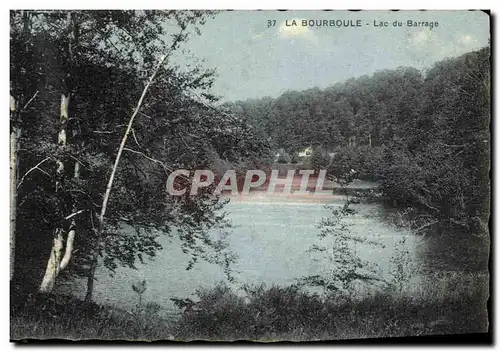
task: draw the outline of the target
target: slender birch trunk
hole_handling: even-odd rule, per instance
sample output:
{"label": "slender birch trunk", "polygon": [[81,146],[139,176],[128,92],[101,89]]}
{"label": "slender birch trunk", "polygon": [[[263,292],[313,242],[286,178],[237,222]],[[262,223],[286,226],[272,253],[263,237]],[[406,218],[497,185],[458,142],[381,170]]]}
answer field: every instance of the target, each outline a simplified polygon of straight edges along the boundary
{"label": "slender birch trunk", "polygon": [[[76,230],[75,218],[73,216],[66,238],[65,252],[63,257],[64,237],[66,231],[61,223],[55,230],[52,249],[43,279],[39,289],[40,292],[47,293],[51,292],[53,288],[59,272],[67,266],[71,258]],[[62,157],[67,148],[67,130],[69,118],[69,108],[71,91],[71,87],[66,86],[65,91],[61,96],[60,119],[60,127],[58,135],[58,141],[59,157],[56,162],[56,182],[55,189],[56,195],[63,191],[66,164]],[[72,13],[68,12],[67,20],[68,32],[68,50],[70,67],[73,60],[73,55],[74,29],[72,17]],[[79,164],[78,161],[75,166],[74,176],[79,177]],[[73,212],[77,205],[73,204]],[[72,72],[68,71],[68,77]],[[68,84],[68,78],[65,83]]]}
{"label": "slender birch trunk", "polygon": [[[102,234],[104,230],[104,222],[107,206],[115,177],[121,157],[134,121],[142,105],[144,99],[159,70],[165,61],[168,55],[163,55],[148,81],[143,91],[134,111],[129,120],[128,124],[121,141],[114,164],[111,174],[108,181],[102,204],[100,215],[98,219],[98,227],[96,237],[96,244],[92,252],[92,260],[87,279],[87,291],[85,301],[90,302],[92,299],[94,284],[95,271],[97,267],[98,260],[101,244]],[[171,48],[175,48],[175,41]]]}
{"label": "slender birch trunk", "polygon": [[[66,241],[65,253],[60,263],[60,270],[64,270],[69,263],[71,259],[74,246],[74,242],[76,235],[76,215],[71,219],[71,223],[69,229]],[[80,163],[76,160],[74,167],[74,173],[73,177],[76,181],[80,176]],[[77,205],[75,201],[73,204],[73,214],[76,214],[77,210]]]}
{"label": "slender birch trunk", "polygon": [[85,301],[90,302],[92,299],[94,284],[95,271],[98,263],[98,258],[101,248],[102,234],[104,230],[104,223],[107,206],[118,166],[135,118],[139,111],[146,95],[158,72],[171,53],[182,39],[183,28],[179,34],[171,45],[167,52],[160,60],[149,79],[139,99],[135,109],[129,120],[127,127],[122,138],[110,176],[107,185],[101,208],[100,214],[98,218],[98,228],[96,232],[96,241],[91,254],[92,259],[87,278],[87,290],[85,298]]}
{"label": "slender birch trunk", "polygon": [[[40,292],[48,293],[51,292],[54,286],[57,275],[58,276],[60,269],[60,263],[62,258],[62,254],[64,238],[64,230],[61,226],[55,229],[52,249],[43,279],[39,289]],[[70,97],[62,94],[61,100],[60,119],[60,128],[58,136],[58,147],[61,155],[66,148],[67,144],[67,136],[66,132],[69,113],[69,107]],[[56,194],[62,192],[62,188],[64,179],[65,163],[60,157],[56,162],[57,166],[56,173],[56,181],[55,190]]]}
{"label": "slender birch trunk", "polygon": [[[10,280],[13,280],[15,265],[16,232],[17,216],[17,198],[18,194],[17,189],[17,185],[19,177],[19,160],[18,153],[21,134],[21,114],[22,110],[19,106],[19,99],[17,100],[12,96],[10,96],[10,119],[11,123],[10,142]],[[23,35],[29,36],[30,15],[28,11],[22,11],[23,23]],[[26,42],[26,52],[28,52],[28,45]],[[25,109],[31,100],[30,99],[24,108]],[[35,94],[32,99],[37,95]]]}
{"label": "slender birch trunk", "polygon": [[10,99],[10,114],[11,122],[10,145],[10,279],[11,281],[14,275],[15,258],[16,232],[17,210],[17,191],[18,173],[19,169],[18,165],[18,154],[19,140],[21,133],[21,128],[17,124],[17,112],[15,99],[11,96]]}

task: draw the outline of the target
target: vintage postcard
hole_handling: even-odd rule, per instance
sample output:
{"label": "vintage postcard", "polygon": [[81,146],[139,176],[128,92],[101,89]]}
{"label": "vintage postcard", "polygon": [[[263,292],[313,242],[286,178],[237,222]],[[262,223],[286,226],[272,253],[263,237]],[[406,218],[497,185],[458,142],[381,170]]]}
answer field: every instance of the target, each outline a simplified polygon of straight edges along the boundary
{"label": "vintage postcard", "polygon": [[155,341],[323,341],[487,333],[489,329],[491,94],[490,14],[486,11],[346,11],[10,10],[10,239],[11,341],[49,339]]}

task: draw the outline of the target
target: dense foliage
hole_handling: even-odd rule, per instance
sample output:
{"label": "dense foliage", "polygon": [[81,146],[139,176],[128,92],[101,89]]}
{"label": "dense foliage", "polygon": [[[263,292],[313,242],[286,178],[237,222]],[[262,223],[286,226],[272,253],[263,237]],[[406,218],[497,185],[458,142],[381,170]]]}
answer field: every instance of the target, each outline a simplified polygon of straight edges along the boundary
{"label": "dense foliage", "polygon": [[153,302],[147,302],[132,311],[80,301],[61,295],[42,296],[34,295],[25,300],[17,296],[12,305],[11,335],[13,339],[38,338],[150,340],[174,340],[181,341],[204,340],[219,341],[223,340],[296,341],[352,339],[453,334],[468,334],[487,330],[488,320],[484,313],[487,295],[487,276],[463,275],[452,277],[433,276],[423,285],[430,288],[419,292],[405,293],[389,290],[362,297],[335,294],[325,297],[302,290],[296,286],[281,287],[273,286],[246,286],[243,292],[237,292],[224,285],[198,290],[196,300],[180,299],[174,300],[183,311],[180,315],[168,318],[161,314],[161,308]]}
{"label": "dense foliage", "polygon": [[[245,339],[269,341],[289,340],[302,341],[364,338],[369,337],[412,336],[476,331],[480,327],[484,328],[486,321],[479,313],[484,308],[476,297],[485,297],[485,292],[481,290],[481,285],[461,286],[455,287],[453,294],[442,294],[439,289],[443,284],[443,280],[434,280],[434,288],[421,295],[417,293],[398,295],[390,291],[379,292],[359,299],[351,295],[332,295],[325,297],[302,290],[295,286],[284,287],[246,286],[243,295],[221,285],[209,289],[197,290],[198,299],[185,309],[173,334],[175,338],[183,340],[238,340]],[[458,324],[450,329],[451,322]]]}
{"label": "dense foliage", "polygon": [[[215,72],[196,65],[183,69],[168,60],[170,54],[181,46],[213,13],[198,11],[11,11],[11,133],[16,140],[16,164],[11,177],[16,178],[17,202],[15,278],[25,286],[37,287],[50,254],[50,249],[56,228],[61,228],[65,234],[76,228],[71,264],[63,274],[93,276],[93,253],[98,253],[100,262],[113,272],[119,266],[134,267],[136,262],[155,255],[160,246],[157,240],[158,234],[178,234],[182,240],[184,252],[192,254],[190,268],[199,258],[222,264],[227,272],[234,258],[227,249],[226,235],[229,224],[224,216],[222,200],[208,196],[209,189],[195,197],[173,197],[166,193],[166,178],[172,170],[180,168],[191,170],[222,161],[229,163],[261,158],[266,152],[266,143],[255,136],[251,128],[239,118],[215,106],[218,99],[210,93]],[[124,130],[150,75],[161,55],[167,55],[167,62],[159,71],[151,85],[134,124],[118,168],[106,215],[104,235],[96,238],[97,221],[104,193]],[[69,100],[68,119],[63,120],[62,100]],[[209,230],[221,229],[222,236],[213,239]]]}
{"label": "dense foliage", "polygon": [[470,228],[483,232],[488,211],[490,151],[489,125],[490,121],[490,52],[488,47],[456,58],[443,60],[425,72],[409,67],[379,71],[370,76],[354,78],[322,90],[316,88],[302,92],[288,91],[276,99],[266,98],[229,104],[231,109],[242,114],[250,124],[257,126],[263,138],[269,138],[275,148],[283,148],[291,154],[312,146],[319,157],[313,157],[313,168],[329,163],[321,157],[327,152],[336,152],[334,163],[330,167],[332,176],[341,176],[353,168],[359,177],[381,181],[382,190],[391,203],[401,207],[414,207],[444,221],[449,225]]}

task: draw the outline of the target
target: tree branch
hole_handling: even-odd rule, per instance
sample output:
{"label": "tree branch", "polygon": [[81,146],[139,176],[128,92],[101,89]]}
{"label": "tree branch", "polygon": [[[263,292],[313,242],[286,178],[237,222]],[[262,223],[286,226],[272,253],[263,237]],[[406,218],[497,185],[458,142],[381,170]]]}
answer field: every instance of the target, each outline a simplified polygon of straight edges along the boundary
{"label": "tree branch", "polygon": [[116,126],[115,125],[114,130],[110,131],[98,131],[100,130],[93,131],[93,133],[100,134],[110,134],[117,133],[116,129],[119,127],[125,126],[125,124],[120,124]]}
{"label": "tree branch", "polygon": [[50,174],[43,170],[39,168],[39,166],[49,159],[51,159],[51,157],[47,157],[41,161],[36,165],[27,171],[23,176],[18,184],[16,188],[18,189],[21,185],[28,174],[37,169],[43,173],[50,177]]}
{"label": "tree branch", "polygon": [[446,147],[453,148],[462,148],[466,147],[471,143],[466,143],[459,145],[452,145],[446,144],[442,142],[440,142],[440,144]]}
{"label": "tree branch", "polygon": [[35,98],[39,92],[40,91],[36,91],[36,92],[30,100],[24,105],[23,110],[25,110],[28,106]]}
{"label": "tree branch", "polygon": [[421,226],[414,231],[417,232],[417,233],[422,230],[439,222],[437,221],[439,220],[435,220],[423,225],[424,226]]}
{"label": "tree branch", "polygon": [[69,215],[64,218],[66,220],[68,220],[88,210],[89,209],[84,209],[77,211]]}
{"label": "tree branch", "polygon": [[[173,172],[173,169],[172,169],[168,167],[162,162],[161,161],[148,156],[145,153],[138,151],[125,147],[123,150],[128,151],[132,153],[140,155],[153,162],[156,163],[160,164],[166,171]],[[189,179],[183,175],[179,175],[179,177],[183,177],[187,179]]]}
{"label": "tree branch", "polygon": [[132,134],[132,135],[136,143],[139,148],[142,148],[139,143],[136,137],[134,129],[131,130]]}

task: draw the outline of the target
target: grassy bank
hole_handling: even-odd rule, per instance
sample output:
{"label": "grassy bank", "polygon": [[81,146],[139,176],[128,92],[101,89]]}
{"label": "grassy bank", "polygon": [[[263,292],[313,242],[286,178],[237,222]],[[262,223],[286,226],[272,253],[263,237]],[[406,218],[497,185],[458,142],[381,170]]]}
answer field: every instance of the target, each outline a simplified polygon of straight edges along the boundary
{"label": "grassy bank", "polygon": [[226,287],[221,286],[208,290],[203,290],[198,293],[200,299],[190,312],[183,314],[176,326],[176,337],[183,340],[201,339],[218,340],[250,339],[267,341],[286,340],[300,341],[315,340],[350,339],[381,337],[412,336],[482,332],[487,331],[487,321],[486,310],[487,292],[480,288],[488,286],[484,283],[466,288],[450,279],[445,283],[436,282],[431,289],[410,293],[391,291],[380,292],[358,299],[348,296],[334,295],[326,297],[304,292],[296,287],[248,288],[245,297],[241,297]]}
{"label": "grassy bank", "polygon": [[153,303],[146,304],[142,307],[129,311],[115,307],[103,306],[93,303],[86,303],[68,296],[44,295],[28,295],[21,300],[16,298],[11,306],[11,339],[15,340],[30,339],[55,339],[59,338],[72,340],[91,339],[99,339],[110,340],[114,339],[129,340],[144,340],[171,339],[172,322],[161,315],[161,307]]}
{"label": "grassy bank", "polygon": [[178,317],[168,319],[162,316],[159,305],[150,303],[132,311],[86,303],[64,296],[28,296],[13,305],[11,313],[11,338],[15,340],[29,338],[113,339],[152,340],[164,339],[187,340],[238,340],[245,339],[263,341],[289,340],[295,341],[345,339],[402,336],[413,336],[483,332],[487,331],[486,303],[488,295],[486,277],[474,276],[471,282],[463,279],[460,275],[443,280],[434,277],[426,288],[408,293],[392,291],[378,292],[360,299],[340,295],[322,296],[306,292],[297,287],[245,287],[245,294],[237,293],[228,287],[221,285],[208,289],[198,290],[198,300],[178,300],[184,311]]}

